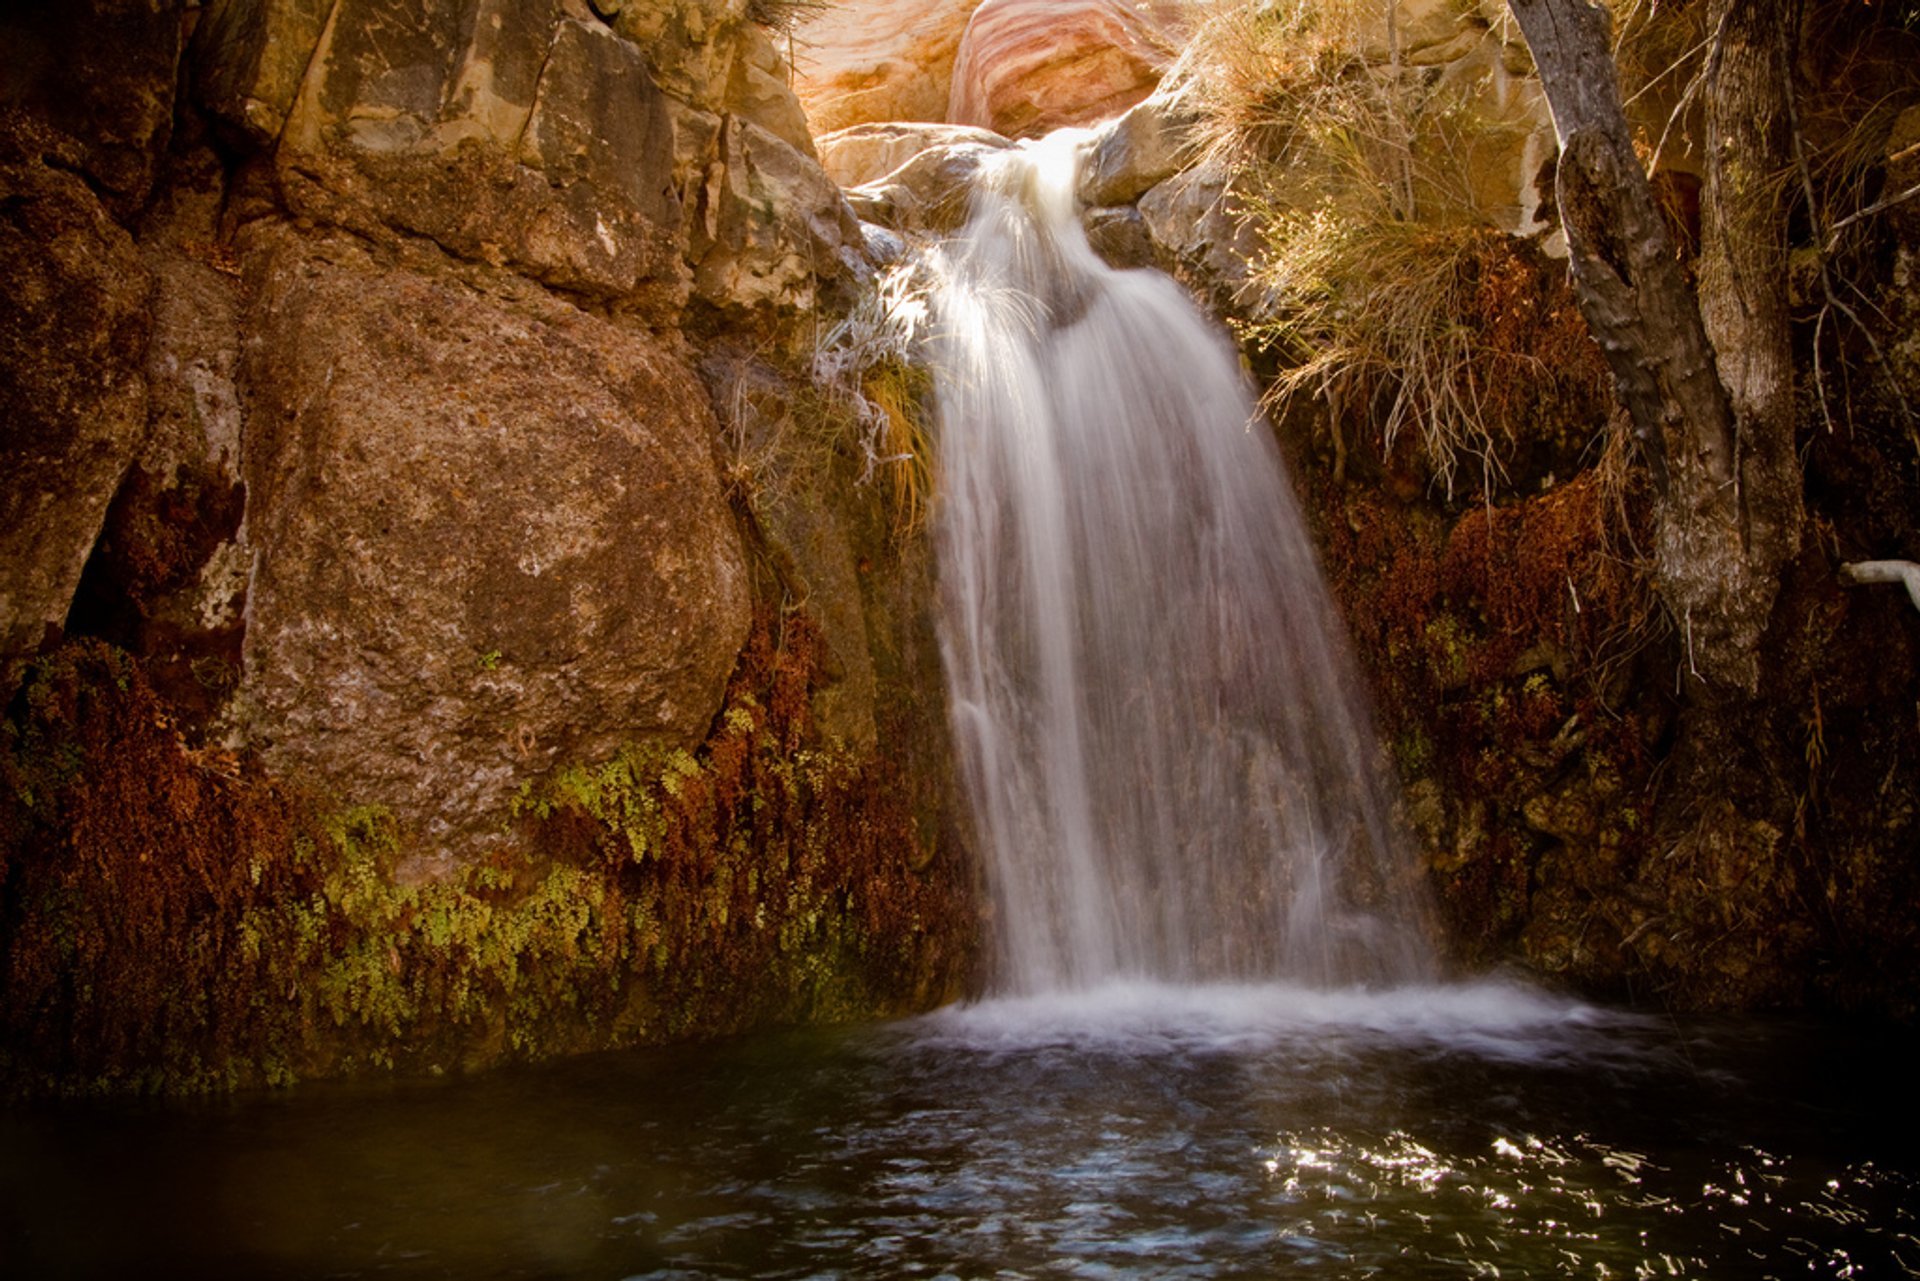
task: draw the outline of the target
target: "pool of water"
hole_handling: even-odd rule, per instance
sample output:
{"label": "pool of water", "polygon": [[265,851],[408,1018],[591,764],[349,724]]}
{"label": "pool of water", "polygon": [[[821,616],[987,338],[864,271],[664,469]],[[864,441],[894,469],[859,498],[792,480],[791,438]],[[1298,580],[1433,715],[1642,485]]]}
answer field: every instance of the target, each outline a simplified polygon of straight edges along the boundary
{"label": "pool of water", "polygon": [[987,1003],[879,1027],[771,1033],[716,1045],[623,1053],[443,1082],[313,1087],[215,1102],[39,1107],[0,1113],[0,1272],[7,1276],[392,1277],[1529,1277],[1920,1276],[1920,1161],[1911,1033],[1782,1022],[1673,1023],[1486,984],[1365,995],[1287,989],[1121,987],[1069,997]]}

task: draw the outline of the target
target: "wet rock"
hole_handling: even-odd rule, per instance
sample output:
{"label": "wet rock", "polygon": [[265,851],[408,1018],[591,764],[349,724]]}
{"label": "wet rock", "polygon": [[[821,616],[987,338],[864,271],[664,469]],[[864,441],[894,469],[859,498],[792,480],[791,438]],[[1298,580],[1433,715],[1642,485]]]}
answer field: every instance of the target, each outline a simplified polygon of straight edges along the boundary
{"label": "wet rock", "polygon": [[1143,217],[1136,208],[1124,207],[1088,209],[1081,219],[1091,247],[1107,264],[1120,269],[1145,268],[1164,268],[1168,265],[1156,247]]}
{"label": "wet rock", "polygon": [[1258,237],[1236,217],[1231,174],[1223,161],[1207,159],[1154,186],[1138,199],[1137,206],[1155,243],[1173,260],[1192,268],[1217,296],[1228,299],[1245,285],[1250,266],[1262,250]]}
{"label": "wet rock", "polygon": [[268,228],[249,249],[252,298],[244,381],[253,398],[246,443],[250,539],[255,550],[239,720],[271,765],[351,801],[384,803],[440,855],[470,854],[500,839],[507,806],[521,781],[554,764],[603,759],[632,739],[691,744],[703,737],[749,624],[746,566],[712,466],[713,419],[703,389],[682,361],[644,332],[596,319],[503,277],[481,290],[384,262],[338,240],[315,245]]}
{"label": "wet rock", "polygon": [[1171,64],[1184,37],[1184,6],[1164,0],[1136,5],[1113,0],[985,0],[972,14],[956,56],[947,119],[956,123],[983,126],[1012,137],[1039,136],[1062,126],[1088,124],[1117,115],[1148,96]]}
{"label": "wet rock", "polygon": [[81,179],[47,162],[73,143],[6,112],[0,114],[0,289],[0,527],[0,688],[11,691],[19,661],[60,630],[109,504],[145,435],[148,397],[145,369],[151,321],[148,306],[152,280],[128,237]]}
{"label": "wet rock", "polygon": [[1199,116],[1185,96],[1175,91],[1158,92],[1099,129],[1086,149],[1077,185],[1081,201],[1092,206],[1130,204],[1158,183],[1168,180],[1193,161],[1193,131]]}
{"label": "wet rock", "polygon": [[817,135],[861,124],[888,121],[940,122],[946,120],[954,62],[963,33],[979,0],[885,0],[879,3],[822,5],[795,29],[797,91]]}
{"label": "wet rock", "polygon": [[1617,848],[1620,839],[1610,822],[1620,788],[1619,779],[1604,774],[1593,777],[1579,777],[1569,780],[1556,789],[1534,795],[1522,804],[1522,815],[1533,830],[1584,850],[1601,846]]}

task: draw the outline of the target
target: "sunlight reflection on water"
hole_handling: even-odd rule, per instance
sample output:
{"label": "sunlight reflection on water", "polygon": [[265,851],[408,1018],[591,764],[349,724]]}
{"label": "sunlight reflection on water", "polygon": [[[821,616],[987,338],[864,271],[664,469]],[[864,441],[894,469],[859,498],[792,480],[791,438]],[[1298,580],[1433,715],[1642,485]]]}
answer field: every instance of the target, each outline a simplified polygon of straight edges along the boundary
{"label": "sunlight reflection on water", "polygon": [[1276,986],[1181,989],[1126,984],[1065,998],[989,1002],[877,1028],[768,1034],[719,1045],[617,1054],[439,1084],[322,1087],[188,1107],[91,1106],[0,1115],[0,1249],[9,1276],[191,1274],[203,1277],[1037,1277],[1902,1276],[1917,1261],[1913,1107],[1899,1065],[1914,1049],[1911,1036],[1799,1025],[1668,1022],[1491,983],[1390,993],[1318,993]]}

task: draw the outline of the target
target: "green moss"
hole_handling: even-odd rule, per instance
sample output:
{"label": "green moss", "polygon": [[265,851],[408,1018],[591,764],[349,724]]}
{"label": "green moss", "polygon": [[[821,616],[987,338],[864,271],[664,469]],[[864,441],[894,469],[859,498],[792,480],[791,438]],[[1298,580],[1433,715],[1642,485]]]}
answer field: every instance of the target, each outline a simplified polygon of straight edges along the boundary
{"label": "green moss", "polygon": [[[365,806],[322,812],[264,778],[207,773],[171,732],[136,668],[105,647],[83,647],[44,667],[22,713],[9,722],[0,773],[14,802],[0,818],[0,906],[12,928],[0,966],[0,1084],[31,1092],[196,1091],[368,1070],[429,1070],[734,1030],[769,1021],[844,1019],[902,1012],[957,995],[973,960],[972,900],[953,860],[926,857],[908,804],[886,760],[820,745],[809,720],[816,659],[804,619],[760,619],[711,736],[695,752],[636,745],[607,761],[564,768],[523,788],[497,850],[449,880],[410,886],[394,879],[407,837],[390,812]],[[127,675],[128,691],[104,697],[116,671]]]}

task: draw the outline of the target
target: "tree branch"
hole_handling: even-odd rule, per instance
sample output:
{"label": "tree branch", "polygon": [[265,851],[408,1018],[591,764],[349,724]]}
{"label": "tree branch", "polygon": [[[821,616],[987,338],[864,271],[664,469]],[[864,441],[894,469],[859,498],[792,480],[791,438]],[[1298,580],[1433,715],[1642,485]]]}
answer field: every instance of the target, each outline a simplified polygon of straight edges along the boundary
{"label": "tree branch", "polygon": [[1840,574],[1843,580],[1855,585],[1873,583],[1899,583],[1904,585],[1915,608],[1920,611],[1920,564],[1904,560],[1888,560],[1848,563],[1840,566]]}

